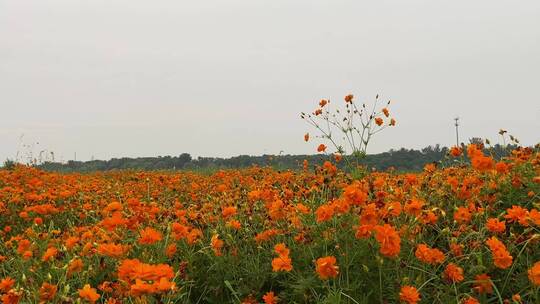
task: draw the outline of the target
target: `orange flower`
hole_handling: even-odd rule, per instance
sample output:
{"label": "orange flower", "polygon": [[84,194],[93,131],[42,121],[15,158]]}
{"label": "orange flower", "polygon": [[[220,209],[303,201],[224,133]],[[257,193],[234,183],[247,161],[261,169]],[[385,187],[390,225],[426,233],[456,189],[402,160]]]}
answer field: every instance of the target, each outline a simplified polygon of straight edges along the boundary
{"label": "orange flower", "polygon": [[339,268],[336,264],[336,258],[333,256],[326,256],[328,257],[324,257],[317,259],[316,264],[316,270],[320,278],[324,280],[337,277],[337,276],[339,272]]}
{"label": "orange flower", "polygon": [[231,220],[226,223],[227,227],[230,227],[236,230],[239,230],[241,227],[241,223],[237,220]]}
{"label": "orange flower", "polygon": [[505,217],[509,223],[517,222],[521,225],[526,227],[527,225],[528,227],[528,220],[529,214],[528,210],[522,207],[515,205],[514,205],[506,210],[507,214]]}
{"label": "orange flower", "polygon": [[304,136],[304,141],[307,142],[308,142],[310,137],[309,133],[306,133]]}
{"label": "orange flower", "polygon": [[77,259],[72,260],[69,264],[67,270],[67,275],[69,276],[73,273],[75,273],[80,272],[83,268],[84,265],[82,260],[77,258]]}
{"label": "orange flower", "polygon": [[359,239],[364,239],[370,237],[375,226],[371,225],[360,225],[359,227],[358,225],[355,235],[355,237]]}
{"label": "orange flower", "polygon": [[535,263],[532,268],[528,270],[528,277],[531,282],[536,286],[540,286],[540,261],[539,261]]}
{"label": "orange flower", "polygon": [[375,119],[375,123],[379,126],[380,126],[384,123],[382,118],[378,117],[376,118]]}
{"label": "orange flower", "polygon": [[345,95],[344,99],[346,103],[352,103],[354,96],[351,94],[350,94],[346,96]]}
{"label": "orange flower", "polygon": [[0,291],[7,292],[14,286],[15,282],[11,277],[6,277],[0,281]]}
{"label": "orange flower", "polygon": [[50,301],[55,297],[57,290],[57,286],[46,282],[44,282],[41,287],[39,291],[41,301],[46,302]]}
{"label": "orange flower", "polygon": [[272,292],[267,292],[263,297],[263,299],[265,304],[277,304],[279,299],[279,298],[275,296],[274,292],[270,291]]}
{"label": "orange flower", "polygon": [[328,100],[322,99],[319,103],[319,105],[322,109],[327,103],[328,105]]}
{"label": "orange flower", "polygon": [[111,243],[109,244],[99,244],[97,250],[97,252],[101,255],[107,256],[110,257],[119,258],[123,256],[129,249],[129,246],[125,245]]}
{"label": "orange flower", "polygon": [[415,304],[419,302],[420,300],[420,295],[416,288],[412,286],[402,286],[399,294],[400,298],[400,301],[404,302],[408,304]]}
{"label": "orange flower", "polygon": [[493,233],[501,233],[505,232],[506,229],[505,222],[499,220],[495,218],[489,218],[486,223],[486,226],[489,231]]}
{"label": "orange flower", "polygon": [[461,303],[462,304],[480,304],[480,303],[476,298],[472,297],[468,296],[470,297],[465,298]]}
{"label": "orange flower", "polygon": [[536,209],[531,209],[531,211],[529,213],[529,217],[533,224],[537,226],[540,226],[540,211],[539,211]]}
{"label": "orange flower", "polygon": [[451,156],[455,157],[459,157],[462,153],[463,152],[462,148],[457,146],[453,146],[450,150],[450,152],[449,152]]}
{"label": "orange flower", "polygon": [[443,252],[435,248],[431,248],[425,244],[419,244],[415,252],[415,255],[420,261],[433,265],[442,263],[444,261],[445,257]]}
{"label": "orange flower", "polygon": [[147,281],[152,281],[157,282],[161,277],[165,278],[170,279],[174,278],[174,272],[171,266],[165,264],[161,264],[153,265],[142,263],[137,259],[127,259],[122,261],[117,270],[119,279],[129,283],[134,283],[136,279],[139,279]]}
{"label": "orange flower", "polygon": [[493,259],[495,266],[502,269],[506,269],[512,265],[513,258],[507,250],[505,245],[494,236],[486,241],[487,246],[489,247],[492,253]]}
{"label": "orange flower", "polygon": [[222,209],[222,215],[225,219],[232,216],[236,215],[237,211],[237,208],[233,206],[229,206]]}
{"label": "orange flower", "polygon": [[95,288],[90,288],[92,287],[88,284],[85,284],[83,288],[78,290],[79,293],[79,297],[91,303],[95,303],[100,297],[101,296],[97,293]]}
{"label": "orange flower", "polygon": [[326,204],[319,206],[315,213],[316,213],[316,217],[317,223],[319,223],[330,220],[333,217],[334,213],[334,206],[331,204]]}
{"label": "orange flower", "polygon": [[140,236],[138,240],[139,243],[143,245],[149,245],[153,244],[162,240],[162,234],[158,231],[150,227],[147,227],[140,232]]}
{"label": "orange flower", "polygon": [[290,251],[286,246],[284,243],[279,243],[274,246],[274,250],[278,255],[283,256],[289,256]]}
{"label": "orange flower", "polygon": [[31,245],[30,241],[26,239],[23,239],[18,242],[17,252],[20,254],[22,254],[29,249]]}
{"label": "orange flower", "polygon": [[169,258],[173,257],[176,252],[177,252],[177,247],[175,243],[168,245],[165,250],[165,255]]}
{"label": "orange flower", "polygon": [[466,223],[470,222],[472,216],[468,208],[464,207],[459,207],[454,213],[454,220],[455,220],[459,223]]}
{"label": "orange flower", "polygon": [[272,260],[272,268],[273,272],[277,272],[281,271],[290,272],[293,268],[291,259],[287,256],[278,256]]}
{"label": "orange flower", "polygon": [[465,247],[461,244],[451,243],[450,245],[450,249],[452,253],[455,257],[459,257],[463,255],[463,247]]}
{"label": "orange flower", "polygon": [[405,213],[416,216],[420,215],[421,212],[423,207],[426,204],[422,201],[417,199],[413,199],[406,204],[405,203],[404,209]]}
{"label": "orange flower", "polygon": [[22,296],[22,292],[20,291],[10,290],[9,292],[1,296],[1,298],[0,298],[3,304],[18,304]]}
{"label": "orange flower", "polygon": [[380,253],[388,257],[395,257],[400,254],[400,249],[401,239],[395,228],[388,224],[379,225],[374,228],[375,234],[375,238],[378,242],[380,246]]}
{"label": "orange flower", "polygon": [[219,235],[215,234],[217,235],[213,235],[211,239],[211,246],[216,256],[221,256],[222,254],[222,252],[221,251],[224,245],[224,243],[223,241],[219,239]]}
{"label": "orange flower", "polygon": [[510,167],[509,165],[503,162],[497,162],[495,166],[495,170],[500,174],[507,173],[509,171]]}
{"label": "orange flower", "polygon": [[49,247],[45,252],[42,258],[42,261],[47,262],[54,258],[57,255],[58,251],[57,249],[53,247]]}
{"label": "orange flower", "polygon": [[389,117],[389,110],[387,108],[383,108],[382,111],[384,115],[384,116]]}
{"label": "orange flower", "polygon": [[70,237],[66,239],[65,244],[66,248],[69,250],[73,249],[75,246],[80,240],[78,237]]}
{"label": "orange flower", "polygon": [[444,271],[444,275],[446,279],[450,281],[455,283],[463,281],[464,278],[463,273],[463,269],[455,264],[453,263],[449,263],[445,269]]}
{"label": "orange flower", "polygon": [[323,144],[320,144],[317,149],[318,152],[325,152],[327,148],[327,146]]}
{"label": "orange flower", "polygon": [[489,294],[493,293],[493,287],[491,282],[491,278],[489,275],[485,274],[480,274],[475,277],[475,281],[473,285],[473,289],[480,294]]}

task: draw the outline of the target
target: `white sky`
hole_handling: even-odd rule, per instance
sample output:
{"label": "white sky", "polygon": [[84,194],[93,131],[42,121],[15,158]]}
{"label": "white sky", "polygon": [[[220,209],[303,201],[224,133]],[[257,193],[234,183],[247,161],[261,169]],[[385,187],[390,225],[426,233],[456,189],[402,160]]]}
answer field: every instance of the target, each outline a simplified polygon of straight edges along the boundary
{"label": "white sky", "polygon": [[417,148],[432,144],[450,145],[454,143],[453,116],[460,115],[462,140],[475,136],[487,137],[497,142],[497,131],[503,127],[529,145],[540,142],[540,1],[406,0],[393,1],[327,0],[224,0],[207,1],[161,0],[0,0],[0,160],[17,155],[21,143],[36,143],[34,154],[45,148],[67,161],[76,151],[78,159],[136,156],[177,155],[185,151],[195,156],[231,156],[240,154],[315,153],[318,140],[305,144],[302,138],[306,131],[315,132],[299,118],[300,111],[312,111],[322,97],[341,103],[345,94],[352,93],[360,100],[371,101],[375,94],[394,100],[391,109],[399,125],[375,138],[369,151],[373,153],[401,147]]}

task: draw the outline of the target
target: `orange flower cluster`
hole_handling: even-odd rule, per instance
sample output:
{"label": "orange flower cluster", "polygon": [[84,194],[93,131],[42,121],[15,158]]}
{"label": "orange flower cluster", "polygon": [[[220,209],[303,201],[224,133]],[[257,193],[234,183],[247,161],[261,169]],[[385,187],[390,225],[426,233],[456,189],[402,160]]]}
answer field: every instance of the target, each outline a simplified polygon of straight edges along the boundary
{"label": "orange flower cluster", "polygon": [[540,261],[534,264],[531,269],[528,270],[528,275],[530,282],[537,286],[540,286]]}
{"label": "orange flower cluster", "polygon": [[460,282],[464,280],[463,269],[460,267],[453,263],[449,263],[445,269],[444,271],[444,275],[447,280],[451,282],[456,283]]}
{"label": "orange flower cluster", "polygon": [[445,256],[443,252],[438,249],[434,248],[431,248],[425,244],[419,244],[415,252],[415,256],[421,261],[428,264],[434,265],[443,263],[445,259]]}
{"label": "orange flower cluster", "polygon": [[282,271],[285,272],[289,272],[293,269],[292,262],[289,256],[290,251],[286,246],[286,245],[282,243],[279,243],[274,246],[274,251],[278,256],[272,260],[272,269],[274,272],[278,272]]}
{"label": "orange flower cluster", "polygon": [[467,148],[467,154],[471,161],[471,165],[476,169],[482,171],[484,171],[489,170],[494,168],[494,162],[493,158],[484,155],[482,151],[478,148],[478,146],[474,144],[470,144]]}
{"label": "orange flower cluster", "polygon": [[399,255],[401,248],[401,239],[395,228],[388,224],[381,225],[374,227],[375,234],[375,238],[379,244],[380,248],[380,253],[385,256],[390,257],[395,257]]}
{"label": "orange flower cluster", "polygon": [[505,245],[499,240],[494,236],[486,241],[487,246],[488,246],[492,253],[494,264],[497,268],[506,269],[512,265],[513,258],[508,251]]}
{"label": "orange flower cluster", "polygon": [[79,297],[91,303],[95,303],[100,297],[95,288],[92,288],[89,284],[85,284],[83,288],[81,289],[79,289]]}
{"label": "orange flower cluster", "polygon": [[[536,303],[535,293],[540,285],[540,210],[540,148],[519,148],[491,165],[479,146],[467,149],[478,159],[470,166],[467,156],[427,165],[422,172],[401,173],[396,170],[350,173],[340,170],[335,155],[329,153],[323,161],[299,167],[297,171],[255,167],[239,170],[221,170],[206,174],[183,171],[138,172],[122,171],[81,174],[60,174],[22,166],[0,170],[0,271],[0,303],[156,303],[160,302],[255,303],[316,303],[323,299],[328,302],[348,301],[362,303],[478,303],[482,300],[510,303]],[[351,161],[345,153],[342,161]]]}
{"label": "orange flower cluster", "polygon": [[152,265],[143,263],[136,259],[127,259],[122,261],[118,268],[118,278],[130,285],[130,293],[135,296],[174,291],[176,287],[175,283],[170,280],[174,278],[174,271],[169,265],[165,264]]}

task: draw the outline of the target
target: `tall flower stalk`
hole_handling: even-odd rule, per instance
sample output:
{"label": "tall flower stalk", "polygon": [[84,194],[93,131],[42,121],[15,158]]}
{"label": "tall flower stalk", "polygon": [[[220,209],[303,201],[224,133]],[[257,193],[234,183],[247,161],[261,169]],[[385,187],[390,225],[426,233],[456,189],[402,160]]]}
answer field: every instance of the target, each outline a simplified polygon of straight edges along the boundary
{"label": "tall flower stalk", "polygon": [[[372,106],[362,103],[359,107],[354,100],[354,96],[350,94],[344,97],[344,106],[332,108],[330,100],[322,99],[319,103],[319,107],[314,110],[311,114],[302,112],[300,117],[303,119],[320,133],[317,137],[327,141],[333,146],[338,154],[343,156],[348,165],[353,169],[359,165],[360,160],[366,156],[367,152],[367,148],[374,135],[389,127],[396,125],[396,120],[390,117],[390,113],[388,109],[390,102],[389,100],[384,106],[380,106],[381,102],[377,94]],[[306,133],[305,140],[309,140],[309,135]]]}

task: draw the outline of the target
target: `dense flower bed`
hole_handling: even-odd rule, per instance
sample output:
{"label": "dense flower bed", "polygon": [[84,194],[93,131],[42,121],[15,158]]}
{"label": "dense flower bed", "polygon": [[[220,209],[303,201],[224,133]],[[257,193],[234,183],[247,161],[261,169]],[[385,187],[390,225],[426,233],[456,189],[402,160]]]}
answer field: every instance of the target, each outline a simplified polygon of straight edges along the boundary
{"label": "dense flower bed", "polygon": [[498,163],[475,146],[469,146],[466,151],[455,147],[449,156],[458,161],[467,153],[471,166],[460,160],[453,166],[428,165],[422,173],[373,172],[357,180],[336,169],[333,162],[314,168],[307,164],[298,172],[279,172],[266,168],[220,171],[211,175],[182,172],[117,172],[86,174],[56,174],[22,166],[0,171],[0,298],[5,303],[74,303],[78,301],[97,303],[477,303],[540,303],[540,153],[530,148],[520,148]]}

